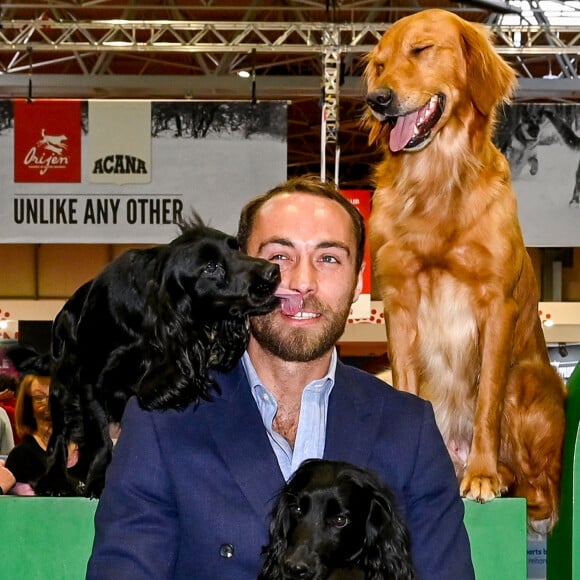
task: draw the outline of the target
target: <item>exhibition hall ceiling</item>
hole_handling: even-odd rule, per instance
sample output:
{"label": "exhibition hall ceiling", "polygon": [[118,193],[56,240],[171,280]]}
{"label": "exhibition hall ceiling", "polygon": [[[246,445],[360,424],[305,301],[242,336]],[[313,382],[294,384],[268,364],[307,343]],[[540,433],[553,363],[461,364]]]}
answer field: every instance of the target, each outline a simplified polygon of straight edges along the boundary
{"label": "exhibition hall ceiling", "polygon": [[[247,0],[133,0],[125,3],[119,0],[49,0],[41,1],[3,1],[0,10],[0,98],[83,98],[210,99],[285,100],[289,102],[288,149],[289,173],[320,172],[321,150],[325,150],[329,170],[333,172],[339,147],[339,176],[342,186],[369,186],[369,167],[376,157],[359,123],[364,104],[363,58],[393,21],[419,10],[436,7],[451,10],[471,21],[485,23],[495,32],[499,52],[513,65],[521,80],[516,100],[576,101],[580,95],[576,64],[580,41],[580,2],[477,0],[465,2],[418,0],[414,1],[337,1],[299,0],[273,3]],[[324,147],[325,138],[321,136],[322,107],[326,94],[329,55],[339,62],[340,80],[338,91],[338,135],[336,144]]]}

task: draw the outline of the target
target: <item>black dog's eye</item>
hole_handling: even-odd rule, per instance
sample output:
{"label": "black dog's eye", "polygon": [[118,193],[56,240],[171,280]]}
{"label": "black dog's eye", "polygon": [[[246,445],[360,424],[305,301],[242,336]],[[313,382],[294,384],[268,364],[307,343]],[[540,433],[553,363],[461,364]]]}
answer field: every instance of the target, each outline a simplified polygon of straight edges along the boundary
{"label": "black dog's eye", "polygon": [[295,504],[289,506],[289,512],[294,516],[301,516],[302,512],[302,511],[299,505]]}
{"label": "black dog's eye", "polygon": [[334,527],[338,528],[342,528],[347,526],[350,522],[349,517],[343,514],[338,514],[338,515],[328,518],[328,524]]}

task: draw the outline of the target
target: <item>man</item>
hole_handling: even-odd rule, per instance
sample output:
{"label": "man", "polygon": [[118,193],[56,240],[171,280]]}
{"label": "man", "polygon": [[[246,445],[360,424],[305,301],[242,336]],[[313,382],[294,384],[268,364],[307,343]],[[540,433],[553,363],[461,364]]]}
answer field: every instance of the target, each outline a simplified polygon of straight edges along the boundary
{"label": "man", "polygon": [[372,376],[338,362],[334,345],[342,334],[351,304],[361,294],[364,226],[358,211],[331,186],[309,178],[291,180],[245,206],[240,220],[239,237],[242,250],[280,264],[285,299],[273,313],[250,320],[252,333],[246,355],[231,373],[216,375],[221,391],[210,401],[180,412],[144,412],[131,400],[124,415],[122,430],[96,517],[96,538],[87,578],[255,580],[261,565],[260,549],[267,543],[268,519],[277,492],[303,459],[317,457],[348,461],[371,469],[393,487],[410,530],[415,564],[422,580],[468,580],[474,578],[468,539],[463,523],[463,509],[453,468],[435,423],[431,405],[411,395],[394,390]]}

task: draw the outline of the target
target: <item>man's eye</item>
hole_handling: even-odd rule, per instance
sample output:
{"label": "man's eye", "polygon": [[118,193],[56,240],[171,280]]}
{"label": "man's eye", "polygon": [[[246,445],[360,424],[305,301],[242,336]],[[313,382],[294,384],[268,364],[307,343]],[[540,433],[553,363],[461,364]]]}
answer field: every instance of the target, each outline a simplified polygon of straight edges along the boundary
{"label": "man's eye", "polygon": [[323,262],[328,263],[339,263],[338,259],[334,256],[328,255],[323,255],[320,260]]}
{"label": "man's eye", "polygon": [[339,528],[343,528],[347,526],[350,522],[350,521],[349,517],[343,514],[339,514],[328,519],[328,524],[334,527]]}
{"label": "man's eye", "polygon": [[283,261],[288,259],[287,256],[286,256],[282,254],[276,254],[267,259],[270,261]]}

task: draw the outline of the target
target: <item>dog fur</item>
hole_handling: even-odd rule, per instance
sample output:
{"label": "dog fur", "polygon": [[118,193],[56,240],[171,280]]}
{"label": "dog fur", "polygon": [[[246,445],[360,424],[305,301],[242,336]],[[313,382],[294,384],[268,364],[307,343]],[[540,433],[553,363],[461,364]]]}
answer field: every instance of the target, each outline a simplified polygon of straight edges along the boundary
{"label": "dog fur", "polygon": [[446,10],[424,10],[395,22],[368,56],[366,69],[369,141],[379,145],[385,157],[374,170],[375,187],[369,233],[375,273],[384,306],[389,351],[395,387],[430,400],[457,472],[462,495],[482,503],[507,493],[527,499],[530,525],[541,532],[552,528],[557,518],[564,430],[564,384],[550,365],[538,312],[538,288],[532,265],[523,242],[508,163],[491,141],[498,107],[509,99],[515,86],[515,74],[493,49],[488,30],[482,25],[470,23]]}
{"label": "dog fur", "polygon": [[412,564],[408,531],[398,513],[392,492],[368,471],[347,463],[315,459],[304,461],[281,492],[271,520],[269,545],[265,549],[265,562],[258,580],[340,580],[414,580],[416,575]]}
{"label": "dog fur", "polygon": [[[131,250],[110,263],[95,279],[83,285],[67,302],[55,319],[52,337],[52,359],[53,369],[50,396],[53,431],[49,447],[51,453],[48,472],[35,486],[37,494],[74,495],[79,493],[99,497],[112,448],[109,426],[120,422],[127,400],[135,393],[142,407],[149,409],[182,409],[203,399],[210,399],[214,385],[208,373],[212,369],[229,370],[244,352],[249,336],[247,316],[270,312],[279,303],[274,293],[280,281],[279,267],[264,260],[250,257],[240,253],[235,238],[205,226],[198,217],[183,226],[181,235],[170,243],[142,250]],[[62,477],[69,441],[78,444],[83,475],[78,481]]]}

